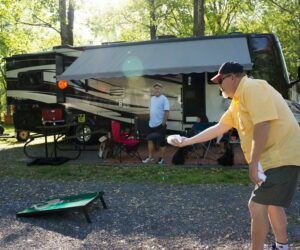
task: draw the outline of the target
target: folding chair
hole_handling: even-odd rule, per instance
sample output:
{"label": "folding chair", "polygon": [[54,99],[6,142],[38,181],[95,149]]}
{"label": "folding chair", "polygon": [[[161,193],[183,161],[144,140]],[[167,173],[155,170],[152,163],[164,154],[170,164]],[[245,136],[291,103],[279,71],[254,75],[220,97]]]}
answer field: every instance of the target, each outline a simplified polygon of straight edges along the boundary
{"label": "folding chair", "polygon": [[113,142],[117,149],[117,151],[119,155],[119,161],[121,162],[122,160],[121,155],[122,157],[122,152],[126,152],[128,155],[137,157],[140,161],[141,159],[141,158],[137,150],[140,142],[140,140],[136,139],[128,139],[121,135],[121,126],[119,121],[116,121],[112,120],[111,122],[112,138]]}
{"label": "folding chair", "polygon": [[[206,142],[195,144],[192,147],[192,152],[196,154],[197,159],[198,163],[200,158],[205,159],[206,159],[209,152],[214,142],[214,139],[211,140]],[[190,130],[187,135],[188,137],[192,137],[193,136],[216,124],[216,122],[211,122],[205,123],[201,122],[199,123],[195,123]],[[198,152],[197,153],[198,148],[199,144],[203,150],[201,157],[200,156]]]}

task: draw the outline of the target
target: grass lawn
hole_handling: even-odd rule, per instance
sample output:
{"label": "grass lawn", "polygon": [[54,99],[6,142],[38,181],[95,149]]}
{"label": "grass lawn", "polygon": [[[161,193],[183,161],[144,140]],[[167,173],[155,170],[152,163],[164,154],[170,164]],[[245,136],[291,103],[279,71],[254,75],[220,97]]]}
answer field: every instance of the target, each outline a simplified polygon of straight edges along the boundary
{"label": "grass lawn", "polygon": [[115,182],[138,183],[156,183],[179,184],[216,184],[227,183],[245,185],[249,185],[248,173],[247,169],[238,169],[213,167],[199,166],[187,167],[183,166],[179,167],[169,166],[137,165],[128,166],[112,165],[86,164],[82,165],[66,163],[66,164],[58,166],[27,166],[23,163],[19,162],[11,161],[4,163],[0,170],[0,178],[6,177],[36,179],[70,181],[96,181]]}
{"label": "grass lawn", "polygon": [[[156,183],[179,184],[216,184],[227,183],[245,185],[249,185],[248,170],[245,168],[238,168],[226,167],[222,168],[218,166],[180,166],[166,165],[162,166],[138,164],[131,165],[113,164],[113,165],[94,163],[89,163],[81,164],[71,161],[59,166],[32,166],[28,167],[24,161],[19,159],[24,159],[24,154],[22,149],[23,144],[16,141],[15,139],[0,140],[0,148],[10,148],[7,150],[0,150],[0,159],[1,163],[0,172],[0,178],[8,177],[13,178],[20,178],[69,181],[96,181],[115,182],[138,183]],[[5,133],[14,133],[14,127],[5,125]]]}
{"label": "grass lawn", "polygon": [[15,132],[14,127],[13,125],[0,124],[2,125],[3,128],[4,126],[4,133],[7,134],[11,134]]}

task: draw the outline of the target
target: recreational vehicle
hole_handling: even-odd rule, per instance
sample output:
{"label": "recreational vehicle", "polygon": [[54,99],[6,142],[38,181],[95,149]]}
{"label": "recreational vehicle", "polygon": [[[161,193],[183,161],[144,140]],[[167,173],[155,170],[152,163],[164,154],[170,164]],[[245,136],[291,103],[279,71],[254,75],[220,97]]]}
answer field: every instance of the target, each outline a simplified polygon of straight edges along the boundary
{"label": "recreational vehicle", "polygon": [[124,42],[82,47],[59,46],[50,51],[38,53],[15,55],[6,59],[6,74],[8,103],[14,105],[14,124],[19,139],[25,139],[22,131],[42,133],[40,127],[45,124],[73,123],[84,117],[83,122],[71,127],[69,133],[76,135],[79,141],[89,142],[97,136],[110,130],[110,120],[118,120],[125,124],[131,125],[148,114],[148,107],[153,84],[158,81],[164,85],[163,92],[168,98],[170,102],[170,115],[167,129],[180,132],[191,126],[199,114],[205,113],[211,121],[218,121],[221,115],[228,106],[228,100],[223,99],[218,88],[210,83],[210,79],[216,72],[221,64],[226,61],[236,61],[242,64],[249,75],[266,80],[288,100],[295,105],[293,109],[299,111],[299,94],[294,83],[290,83],[280,44],[276,36],[272,34],[233,34],[225,36],[214,36],[183,38],[172,38],[140,42]]}

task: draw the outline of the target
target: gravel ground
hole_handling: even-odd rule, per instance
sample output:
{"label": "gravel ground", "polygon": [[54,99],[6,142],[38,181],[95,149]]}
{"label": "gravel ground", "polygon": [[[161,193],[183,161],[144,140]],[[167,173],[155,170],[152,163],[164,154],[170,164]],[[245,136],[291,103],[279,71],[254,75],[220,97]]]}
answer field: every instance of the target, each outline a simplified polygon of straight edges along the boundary
{"label": "gravel ground", "polygon": [[[121,184],[86,182],[62,182],[2,179],[0,185],[1,189],[0,204],[0,249],[125,249],[228,249],[232,250],[249,249],[249,237],[250,222],[247,207],[247,201],[252,188],[247,186],[227,185],[175,185]],[[37,202],[60,195],[69,195],[86,192],[94,192],[97,191],[105,191],[104,197],[109,209],[103,209],[99,200],[95,201],[89,208],[89,214],[93,223],[87,223],[83,213],[73,212],[28,218],[16,218],[15,213]],[[296,194],[293,204],[287,211],[289,223],[289,237],[291,242],[295,242],[292,249],[300,249],[300,185],[298,185]],[[268,241],[272,242],[272,235],[268,235]]]}

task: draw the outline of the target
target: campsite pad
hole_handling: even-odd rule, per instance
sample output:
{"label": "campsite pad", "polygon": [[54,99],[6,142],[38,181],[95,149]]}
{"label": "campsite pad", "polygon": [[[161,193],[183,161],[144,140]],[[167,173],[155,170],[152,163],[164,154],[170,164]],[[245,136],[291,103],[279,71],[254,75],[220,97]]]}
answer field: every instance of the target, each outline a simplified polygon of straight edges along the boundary
{"label": "campsite pad", "polygon": [[91,222],[87,212],[87,206],[93,202],[93,201],[99,197],[104,208],[107,209],[106,205],[103,198],[104,192],[95,192],[93,193],[87,193],[70,196],[66,196],[62,197],[52,198],[45,201],[34,204],[30,207],[24,210],[17,213],[16,214],[17,217],[25,217],[44,214],[50,213],[54,213],[64,211],[68,209],[82,209],[83,212],[88,222]]}

